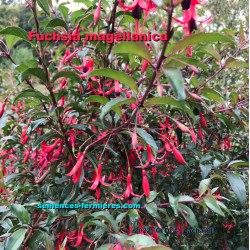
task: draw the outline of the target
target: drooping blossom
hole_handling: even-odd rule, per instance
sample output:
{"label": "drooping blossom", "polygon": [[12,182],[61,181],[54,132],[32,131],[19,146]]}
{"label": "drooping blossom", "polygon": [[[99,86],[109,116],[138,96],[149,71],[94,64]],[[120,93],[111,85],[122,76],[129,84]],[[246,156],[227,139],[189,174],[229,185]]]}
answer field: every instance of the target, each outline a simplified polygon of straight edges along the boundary
{"label": "drooping blossom", "polygon": [[5,101],[4,103],[0,104],[0,119],[3,115],[6,104]]}
{"label": "drooping blossom", "polygon": [[147,178],[145,169],[143,169],[142,172],[142,185],[144,193],[146,196],[147,197],[151,196],[150,195],[150,188],[149,183]]}
{"label": "drooping blossom", "polygon": [[86,151],[82,152],[84,153],[78,153],[77,161],[75,165],[72,169],[68,174],[65,175],[67,176],[72,176],[76,174],[78,170],[82,167],[83,163],[86,153]]}
{"label": "drooping blossom", "polygon": [[86,78],[91,71],[93,71],[94,65],[94,60],[92,58],[88,60],[85,59],[87,58],[83,58],[83,62],[82,65],[78,66],[74,65],[71,65],[73,68],[81,72],[79,75],[82,79]]}
{"label": "drooping blossom", "polygon": [[98,22],[100,17],[101,11],[101,1],[99,1],[96,9],[94,13],[94,25],[97,25]]}
{"label": "drooping blossom", "polygon": [[118,0],[120,7],[121,5],[122,10],[126,12],[130,12],[130,10],[132,15],[135,19],[135,32],[138,33],[139,31],[139,19],[143,18],[142,17],[143,12],[144,10],[144,22],[146,21],[148,14],[150,11],[154,11],[156,10],[156,6],[154,2],[151,0],[134,0],[132,4],[128,6],[123,3],[122,0]]}
{"label": "drooping blossom", "polygon": [[93,183],[91,187],[89,187],[90,190],[94,190],[100,185],[98,184],[102,184],[104,186],[109,186],[112,184],[106,183],[105,182],[105,175],[104,177],[100,176],[102,175],[102,164],[98,164],[97,170],[95,170],[94,175],[94,179]]}
{"label": "drooping blossom", "polygon": [[183,156],[182,155],[172,143],[171,146],[175,159],[180,163],[183,164],[187,165],[185,164],[187,164]]}
{"label": "drooping blossom", "polygon": [[201,113],[199,114],[200,118],[200,123],[202,127],[207,127],[207,123],[205,119],[203,114]]}
{"label": "drooping blossom", "polygon": [[28,142],[29,136],[27,134],[28,127],[26,126],[24,126],[22,130],[21,139],[22,139],[21,143],[22,145],[26,144],[27,140]]}
{"label": "drooping blossom", "polygon": [[[182,19],[174,18],[173,18],[176,22],[181,24],[183,28],[184,32],[184,37],[191,36],[193,31],[196,30],[197,30],[197,26],[196,22],[198,22],[202,24],[207,24],[213,21],[212,16],[204,20],[201,20],[199,16],[197,15],[196,10],[196,5],[203,5],[207,3],[207,1],[206,0],[202,1],[196,0],[185,0],[181,3],[183,11],[183,15]],[[187,56],[192,57],[192,48],[193,47],[189,46],[187,48]]]}
{"label": "drooping blossom", "polygon": [[133,190],[131,182],[132,177],[130,171],[129,172],[127,176],[127,186],[125,192],[121,195],[117,195],[112,193],[112,194],[115,198],[120,199],[124,197],[128,200],[132,197],[130,196],[139,197],[141,196],[139,195],[134,193]]}

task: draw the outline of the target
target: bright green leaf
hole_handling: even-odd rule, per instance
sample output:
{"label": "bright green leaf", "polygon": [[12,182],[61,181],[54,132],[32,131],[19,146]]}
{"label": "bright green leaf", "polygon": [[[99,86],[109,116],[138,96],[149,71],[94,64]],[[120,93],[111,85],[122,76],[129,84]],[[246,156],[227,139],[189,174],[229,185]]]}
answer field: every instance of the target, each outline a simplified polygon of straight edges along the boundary
{"label": "bright green leaf", "polygon": [[1,30],[0,31],[0,35],[12,35],[20,38],[24,40],[29,43],[34,45],[36,43],[31,41],[28,38],[28,32],[19,27],[10,26],[12,27],[7,27]]}
{"label": "bright green leaf", "polygon": [[111,54],[131,54],[136,55],[145,59],[149,62],[152,62],[152,59],[149,51],[144,42],[125,41],[123,41],[114,46],[111,52]]}
{"label": "bright green leaf", "polygon": [[18,250],[23,241],[25,237],[25,235],[28,230],[29,229],[22,228],[20,229],[19,229],[12,234],[5,242],[5,248],[3,249],[8,250]]}
{"label": "bright green leaf", "polygon": [[249,64],[240,60],[239,60],[231,57],[227,59],[225,63],[225,66],[228,68],[244,68],[248,69],[249,68]]}
{"label": "bright green leaf", "polygon": [[227,178],[234,193],[235,193],[239,200],[243,207],[244,205],[245,207],[246,197],[246,188],[244,183],[240,177],[237,174],[233,173],[229,173],[228,171],[227,176]]}
{"label": "bright green leaf", "polygon": [[137,134],[145,140],[148,145],[150,145],[155,155],[156,155],[158,150],[158,146],[157,146],[155,141],[153,137],[144,130],[140,128],[136,128],[136,130]]}
{"label": "bright green leaf", "polygon": [[65,21],[59,18],[55,18],[51,20],[47,25],[47,27],[51,27],[55,28],[53,27],[59,27],[57,26],[61,27],[64,27],[68,32],[68,26],[65,22]]}
{"label": "bright green leaf", "polygon": [[195,34],[191,36],[186,37],[182,40],[176,44],[172,51],[172,53],[174,53],[187,47],[188,46],[194,45],[202,43],[209,43],[220,42],[224,42],[235,43],[234,41],[226,36],[219,33],[215,33],[201,33]]}
{"label": "bright green leaf", "polygon": [[225,215],[218,204],[217,203],[214,197],[210,195],[209,195],[205,197],[204,198],[205,204],[212,210],[217,213],[221,215],[221,216],[225,216]]}
{"label": "bright green leaf", "polygon": [[186,97],[184,85],[184,79],[183,79],[181,71],[177,68],[163,68],[163,70],[166,76],[168,77],[173,90],[179,101],[180,100],[184,100]]}
{"label": "bright green leaf", "polygon": [[26,70],[22,73],[21,78],[21,80],[24,81],[27,77],[32,76],[34,76],[38,78],[43,82],[46,82],[47,78],[46,80],[46,76],[44,72],[41,68],[30,68]]}
{"label": "bright green leaf", "polygon": [[209,178],[207,179],[205,179],[200,182],[199,187],[199,196],[201,197],[207,190],[209,186],[211,179]]}
{"label": "bright green leaf", "polygon": [[[136,99],[134,98],[126,99],[128,98],[115,98],[110,101],[103,107],[101,111],[100,117],[101,121],[107,113],[111,110],[117,107],[118,106],[122,106],[120,105],[134,103],[136,102]],[[121,115],[121,113],[118,114]]]}
{"label": "bright green leaf", "polygon": [[138,91],[138,88],[136,83],[132,77],[123,72],[110,69],[99,69],[92,71],[89,75],[89,77],[94,76],[108,77],[109,78],[120,81],[122,83],[126,86],[133,90],[137,95]]}
{"label": "bright green leaf", "polygon": [[179,202],[179,206],[180,210],[179,210],[182,215],[192,228],[198,228],[198,223],[196,219],[196,217],[192,210],[187,206],[183,204],[180,204]]}
{"label": "bright green leaf", "polygon": [[28,212],[24,207],[23,205],[17,204],[12,204],[10,209],[12,214],[16,216],[22,224],[28,224],[30,221],[30,217]]}

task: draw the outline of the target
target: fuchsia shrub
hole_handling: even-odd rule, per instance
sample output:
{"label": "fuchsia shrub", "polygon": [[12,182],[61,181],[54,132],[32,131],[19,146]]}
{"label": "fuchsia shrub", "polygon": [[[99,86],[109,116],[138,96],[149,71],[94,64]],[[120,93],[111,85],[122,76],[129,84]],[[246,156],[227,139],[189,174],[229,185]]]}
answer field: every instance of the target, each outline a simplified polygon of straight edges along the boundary
{"label": "fuchsia shrub", "polygon": [[[234,35],[227,33],[207,33],[200,31],[212,21],[212,17],[198,17],[201,8],[206,8],[205,1],[150,1],[135,0],[129,3],[122,1],[85,1],[86,8],[73,11],[62,5],[57,9],[46,1],[27,1],[27,7],[34,19],[33,32],[37,34],[57,32],[62,35],[71,34],[82,39],[62,41],[37,41],[34,36],[18,27],[5,27],[0,33],[6,39],[21,38],[33,48],[34,60],[16,66],[5,40],[1,40],[1,55],[12,62],[15,68],[16,82],[21,91],[13,96],[6,96],[0,105],[1,129],[0,152],[1,234],[2,245],[6,250],[23,249],[156,249],[234,249],[247,246],[247,172],[248,150],[247,138],[248,104],[246,64],[242,59],[247,42],[243,27]],[[149,33],[165,34],[166,41],[115,41],[111,43],[103,41],[85,41],[86,34],[119,34],[128,31],[136,35]],[[101,209],[92,208],[66,209],[44,209],[38,204],[56,204],[140,204],[141,208]],[[228,74],[236,69],[243,83],[239,86],[229,86],[220,76],[223,72]],[[39,15],[46,15],[46,20],[39,23]],[[206,228],[211,228],[211,233],[203,233]]]}

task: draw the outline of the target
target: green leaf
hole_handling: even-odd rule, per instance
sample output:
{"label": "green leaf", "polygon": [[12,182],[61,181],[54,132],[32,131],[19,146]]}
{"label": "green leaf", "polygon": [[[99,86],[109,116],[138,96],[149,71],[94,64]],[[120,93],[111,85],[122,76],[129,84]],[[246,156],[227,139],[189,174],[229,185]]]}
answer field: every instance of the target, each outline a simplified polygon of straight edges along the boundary
{"label": "green leaf", "polygon": [[228,165],[228,167],[233,167],[244,166],[248,166],[249,164],[250,163],[245,161],[239,160],[234,160],[236,161],[231,161]]}
{"label": "green leaf", "polygon": [[28,243],[28,247],[31,249],[36,249],[40,242],[43,241],[44,241],[45,233],[46,232],[42,232],[44,231],[38,229],[34,229],[34,232],[30,238],[29,237]]}
{"label": "green leaf", "polygon": [[172,98],[168,97],[153,97],[151,98],[150,98],[144,103],[144,107],[155,105],[170,105],[182,110],[183,111],[187,113],[192,117],[194,121],[196,120],[195,116],[192,110],[188,107],[181,104],[180,101],[178,101]]}
{"label": "green leaf", "polygon": [[100,218],[108,222],[113,228],[116,233],[118,233],[119,229],[118,228],[118,224],[114,219],[112,215],[108,212],[104,211],[99,211],[101,212],[96,212],[92,214],[92,216]]}
{"label": "green leaf", "polygon": [[11,213],[17,217],[22,224],[28,224],[30,221],[30,217],[28,212],[24,207],[23,205],[17,204],[12,204],[10,209]]}
{"label": "green leaf", "polygon": [[145,203],[145,207],[147,211],[147,212],[155,218],[159,220],[161,220],[161,219],[157,211],[157,209],[158,209],[156,204],[153,202],[152,203],[146,204]]}
{"label": "green leaf", "polygon": [[195,34],[191,36],[186,37],[175,45],[172,51],[172,53],[176,53],[176,52],[185,48],[188,46],[194,45],[202,43],[209,43],[220,42],[224,42],[235,43],[233,40],[222,34],[213,32],[214,33],[201,33]]}
{"label": "green leaf", "polygon": [[236,174],[232,173],[227,173],[227,178],[234,193],[235,193],[239,200],[243,207],[244,205],[245,207],[246,199],[246,188],[244,183],[240,177]]}
{"label": "green leaf", "polygon": [[206,47],[202,49],[202,51],[212,56],[219,62],[221,61],[221,57],[217,50],[216,50],[213,48],[210,47]]}
{"label": "green leaf", "polygon": [[182,55],[174,55],[170,57],[169,57],[164,65],[164,68],[175,67],[192,66],[192,65],[198,67],[199,67],[205,70],[207,69],[207,65],[203,63],[199,60],[192,58],[187,57]]}
{"label": "green leaf", "polygon": [[211,180],[210,178],[206,179],[205,179],[200,182],[199,187],[199,196],[201,197],[207,190]]}
{"label": "green leaf", "polygon": [[183,204],[179,204],[179,208],[182,208],[178,211],[180,211],[182,215],[186,220],[192,228],[198,228],[198,221],[197,223],[196,217],[192,210],[187,206]]}
{"label": "green leaf", "polygon": [[76,83],[81,83],[82,81],[82,80],[75,72],[71,71],[61,71],[57,73],[56,73],[53,78],[52,81],[53,82],[62,77],[65,77],[71,79],[73,81],[78,82]]}
{"label": "green leaf", "polygon": [[14,44],[18,42],[21,38],[13,35],[6,35],[5,39],[6,41],[7,46],[10,50],[12,48]]}
{"label": "green leaf", "polygon": [[[136,99],[134,98],[126,99],[128,98],[115,98],[110,101],[103,107],[101,111],[100,117],[101,121],[107,113],[111,110],[115,109],[115,108],[124,104],[136,103]],[[119,112],[118,115],[121,116],[121,112]]]}
{"label": "green leaf", "polygon": [[30,68],[26,70],[22,73],[21,77],[21,81],[24,81],[27,77],[32,76],[34,76],[38,78],[43,82],[46,82],[47,81],[46,76],[44,72],[41,68]]}
{"label": "green leaf", "polygon": [[199,166],[201,170],[201,175],[203,179],[207,177],[210,172],[212,168],[212,164],[207,164],[205,165],[200,163]]}
{"label": "green leaf", "polygon": [[38,0],[38,4],[40,8],[41,7],[42,10],[49,16],[50,16],[50,10],[48,2],[48,0]]}
{"label": "green leaf", "polygon": [[18,99],[26,97],[31,97],[36,98],[42,100],[43,100],[48,103],[50,102],[50,101],[49,97],[48,97],[44,95],[40,92],[37,90],[32,89],[28,89],[21,92],[21,93],[16,96],[13,102],[15,103]]}
{"label": "green leaf", "polygon": [[178,214],[178,203],[179,197],[174,197],[172,194],[168,193],[169,202],[171,207],[173,208],[175,215],[176,217]]}
{"label": "green leaf", "polygon": [[225,215],[218,204],[217,203],[214,197],[210,195],[209,195],[205,197],[204,198],[205,204],[212,210],[217,213],[221,215],[221,216],[225,216]]}
{"label": "green leaf", "polygon": [[90,96],[83,101],[86,103],[86,104],[90,102],[95,102],[103,104],[105,104],[109,102],[109,99],[105,97],[102,96],[92,95]]}
{"label": "green leaf", "polygon": [[154,201],[158,194],[156,191],[150,191],[150,196],[146,198],[147,203],[149,203],[153,201]]}
{"label": "green leaf", "polygon": [[123,41],[125,42],[121,42],[113,47],[111,54],[131,54],[136,55],[145,59],[149,62],[152,62],[152,59],[149,51],[144,43],[145,42],[139,42]]}
{"label": "green leaf", "polygon": [[131,89],[137,94],[138,92],[138,88],[136,83],[132,77],[123,72],[110,69],[102,68],[104,69],[99,69],[92,71],[89,75],[89,77],[93,76],[97,76],[106,77],[116,80],[117,80],[122,83],[126,86],[127,86]]}
{"label": "green leaf", "polygon": [[227,59],[225,63],[225,66],[228,68],[244,68],[248,69],[249,68],[249,64],[243,61],[242,61],[231,57]]}
{"label": "green leaf", "polygon": [[202,94],[202,96],[203,96],[211,100],[211,99],[219,102],[220,103],[224,102],[223,101],[223,97],[224,98],[221,94],[213,89],[207,87],[203,87],[205,88],[200,89],[200,94]]}
{"label": "green leaf", "polygon": [[20,27],[16,27],[12,26],[11,27],[7,27],[1,30],[0,31],[0,35],[12,35],[20,38],[33,45],[36,43],[34,42],[33,42],[28,39],[28,32],[27,32],[21,28]]}
{"label": "green leaf", "polygon": [[53,27],[59,27],[57,26],[61,27],[64,27],[68,32],[68,26],[65,21],[59,18],[55,18],[51,20],[47,25],[47,27],[51,27],[55,28]]}
{"label": "green leaf", "polygon": [[194,202],[195,201],[193,197],[186,195],[181,195],[179,198],[178,202]]}
{"label": "green leaf", "polygon": [[182,76],[181,71],[177,68],[163,68],[164,74],[168,77],[173,90],[179,101],[180,100],[184,100],[186,97],[184,85],[184,80]]}
{"label": "green leaf", "polygon": [[153,137],[144,130],[140,128],[136,128],[136,131],[139,136],[143,138],[148,145],[150,145],[154,153],[154,155],[156,155],[158,150],[158,146],[157,146],[155,141]]}
{"label": "green leaf", "polygon": [[128,213],[130,220],[130,221],[132,224],[136,222],[140,217],[139,213],[138,212],[136,209],[131,209],[126,213]]}
{"label": "green leaf", "polygon": [[127,238],[127,241],[132,241],[135,245],[137,247],[142,246],[155,245],[155,241],[150,237],[142,234],[137,234],[133,235]]}
{"label": "green leaf", "polygon": [[25,235],[28,230],[28,229],[21,228],[16,231],[8,238],[7,239],[5,242],[5,248],[3,249],[8,250],[18,250],[23,241],[25,237]]}
{"label": "green leaf", "polygon": [[30,132],[30,131],[34,131],[38,126],[48,120],[46,119],[48,118],[40,118],[38,119],[34,121],[33,120],[29,127],[27,131],[28,135]]}
{"label": "green leaf", "polygon": [[67,20],[68,16],[69,10],[66,6],[62,5],[61,4],[58,8],[64,19],[65,20]]}

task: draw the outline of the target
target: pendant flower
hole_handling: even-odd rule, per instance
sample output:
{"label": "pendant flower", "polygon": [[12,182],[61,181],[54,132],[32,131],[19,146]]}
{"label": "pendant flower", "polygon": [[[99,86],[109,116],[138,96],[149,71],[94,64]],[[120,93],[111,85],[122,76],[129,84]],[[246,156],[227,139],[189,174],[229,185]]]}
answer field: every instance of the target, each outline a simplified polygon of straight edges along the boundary
{"label": "pendant flower", "polygon": [[[194,30],[197,30],[197,26],[196,22],[198,22],[202,24],[207,24],[211,22],[212,22],[213,19],[212,16],[204,20],[201,20],[199,16],[197,15],[196,10],[196,5],[203,5],[207,3],[207,1],[206,0],[201,2],[202,1],[196,0],[183,0],[181,4],[183,11],[183,15],[182,19],[174,18],[173,18],[176,22],[181,24],[183,28],[184,32],[184,37],[190,36]],[[187,48],[187,56],[192,57],[192,48],[193,47],[189,46]]]}
{"label": "pendant flower", "polygon": [[136,197],[140,197],[140,195],[134,193],[133,190],[131,183],[131,173],[128,173],[127,178],[127,187],[125,191],[122,195],[118,196],[120,195],[116,195],[112,193],[112,194],[115,198],[120,199],[124,197],[127,199],[130,199],[131,197],[131,195]]}

